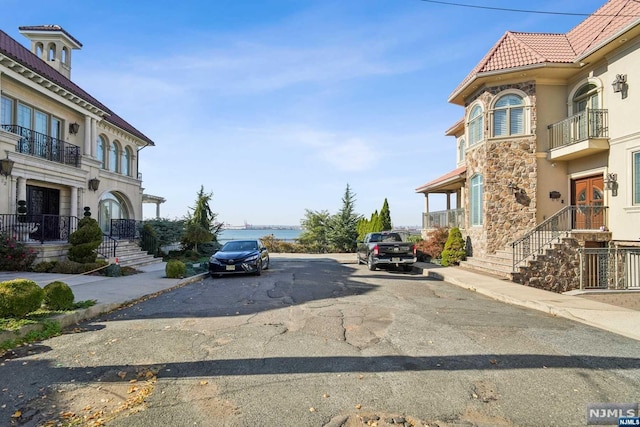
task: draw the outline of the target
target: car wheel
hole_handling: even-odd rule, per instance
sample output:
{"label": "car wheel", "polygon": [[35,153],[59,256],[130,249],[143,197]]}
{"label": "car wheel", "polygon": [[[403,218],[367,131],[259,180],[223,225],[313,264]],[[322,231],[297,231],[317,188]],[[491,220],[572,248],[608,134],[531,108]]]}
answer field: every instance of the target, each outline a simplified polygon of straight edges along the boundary
{"label": "car wheel", "polygon": [[266,259],[266,264],[264,268],[264,270],[267,270],[269,267],[270,262],[270,258],[268,256]]}
{"label": "car wheel", "polygon": [[253,273],[257,276],[259,276],[261,275],[262,267],[262,263],[260,260],[257,264],[255,273]]}
{"label": "car wheel", "polygon": [[356,253],[356,257],[357,265],[360,265],[361,264],[361,260],[359,254],[360,253]]}
{"label": "car wheel", "polygon": [[367,266],[370,271],[374,271],[376,270],[376,266],[374,263],[372,254],[370,254],[367,260]]}

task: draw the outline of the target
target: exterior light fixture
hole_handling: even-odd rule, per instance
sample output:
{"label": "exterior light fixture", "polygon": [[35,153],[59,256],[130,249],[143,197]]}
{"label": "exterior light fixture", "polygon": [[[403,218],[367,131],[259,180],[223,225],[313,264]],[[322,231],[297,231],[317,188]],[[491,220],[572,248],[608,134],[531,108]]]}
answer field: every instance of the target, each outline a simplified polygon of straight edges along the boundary
{"label": "exterior light fixture", "polygon": [[624,98],[624,92],[626,92],[627,79],[627,75],[625,74],[617,74],[614,81],[612,83],[614,93],[622,93]]}
{"label": "exterior light fixture", "polygon": [[7,159],[1,159],[0,162],[0,175],[2,175],[6,177],[10,176],[14,165],[14,161],[9,159],[7,155]]}
{"label": "exterior light fixture", "polygon": [[100,182],[100,180],[96,178],[93,178],[88,181],[88,188],[94,192],[98,190]]}
{"label": "exterior light fixture", "polygon": [[79,130],[80,125],[76,122],[69,124],[69,133],[73,134],[77,134]]}
{"label": "exterior light fixture", "polygon": [[605,178],[604,181],[604,185],[607,190],[613,190],[616,188],[617,180],[617,174],[615,173],[607,173]]}

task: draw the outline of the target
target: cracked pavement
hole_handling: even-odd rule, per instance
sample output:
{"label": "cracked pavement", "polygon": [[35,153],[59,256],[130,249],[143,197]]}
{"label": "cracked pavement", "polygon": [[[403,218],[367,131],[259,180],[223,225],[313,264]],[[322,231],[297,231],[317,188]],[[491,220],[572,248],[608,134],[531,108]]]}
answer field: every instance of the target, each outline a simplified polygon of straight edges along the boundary
{"label": "cracked pavement", "polygon": [[584,425],[587,402],[637,402],[640,388],[640,343],[580,324],[492,300],[462,289],[415,274],[390,271],[368,271],[366,267],[323,259],[298,259],[272,259],[271,268],[259,276],[208,278],[97,318],[59,336],[18,350],[0,363],[0,424],[42,426],[46,421],[62,419],[63,413],[87,425],[98,420],[109,426],[199,425],[204,426],[327,426],[392,425],[437,426]]}

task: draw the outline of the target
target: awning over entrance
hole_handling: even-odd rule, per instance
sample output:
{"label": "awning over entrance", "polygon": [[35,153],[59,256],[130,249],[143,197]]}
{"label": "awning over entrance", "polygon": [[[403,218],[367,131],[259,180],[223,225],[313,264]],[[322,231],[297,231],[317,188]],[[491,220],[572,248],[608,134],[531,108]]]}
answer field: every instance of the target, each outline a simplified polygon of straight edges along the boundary
{"label": "awning over entrance", "polygon": [[416,187],[416,192],[425,194],[434,193],[450,193],[458,190],[463,187],[466,179],[466,166],[462,166],[444,175],[417,188]]}

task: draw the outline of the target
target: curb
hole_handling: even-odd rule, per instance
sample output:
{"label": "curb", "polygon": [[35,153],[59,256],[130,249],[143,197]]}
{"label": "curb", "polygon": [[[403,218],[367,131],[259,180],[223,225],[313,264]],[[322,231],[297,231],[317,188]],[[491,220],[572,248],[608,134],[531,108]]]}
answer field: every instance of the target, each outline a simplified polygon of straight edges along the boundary
{"label": "curb", "polygon": [[[166,292],[174,290],[188,284],[197,282],[206,277],[209,273],[199,273],[199,274],[182,279],[172,286],[157,292],[150,294],[142,295],[139,297],[118,303],[99,304],[83,309],[67,313],[54,316],[48,319],[57,323],[62,330],[71,326],[116,310],[128,305],[150,298],[160,295]],[[32,331],[42,330],[42,325],[38,323],[24,326],[15,331],[4,331],[0,332],[0,343],[11,340],[11,341],[22,338]]]}

